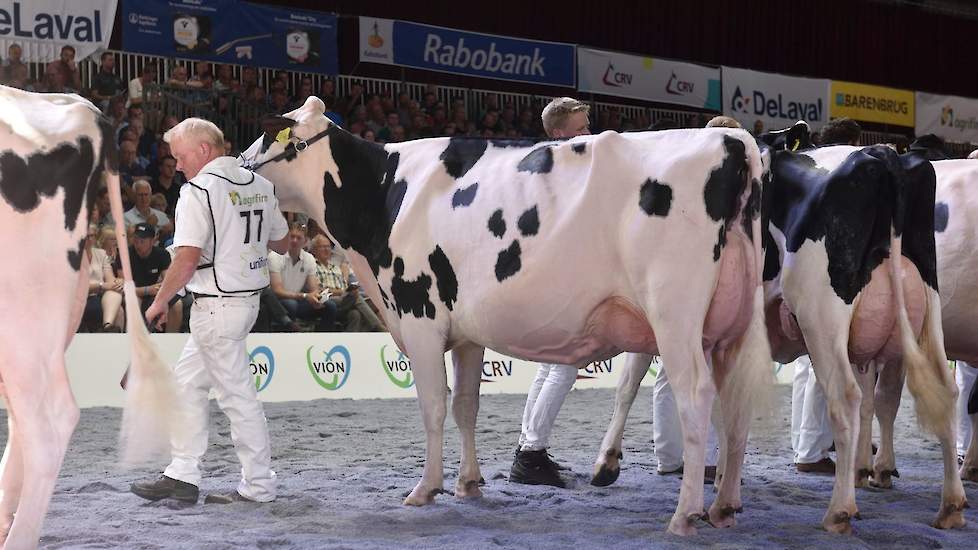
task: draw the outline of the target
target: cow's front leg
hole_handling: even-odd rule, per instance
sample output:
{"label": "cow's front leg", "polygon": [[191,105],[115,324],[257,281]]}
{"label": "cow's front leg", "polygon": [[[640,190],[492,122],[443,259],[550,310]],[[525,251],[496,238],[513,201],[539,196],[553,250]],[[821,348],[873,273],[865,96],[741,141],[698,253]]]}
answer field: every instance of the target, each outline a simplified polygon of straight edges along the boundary
{"label": "cow's front leg", "polygon": [[900,404],[904,385],[905,371],[901,360],[885,366],[880,372],[875,391],[875,412],[880,428],[880,443],[875,459],[872,485],[881,488],[892,488],[893,484],[892,478],[899,476],[895,463],[894,440],[894,428],[895,420]]}
{"label": "cow's front leg", "polygon": [[873,419],[875,394],[874,390],[876,365],[872,363],[862,368],[856,367],[855,376],[861,390],[860,415],[860,421],[855,459],[855,488],[866,488],[873,474],[872,465],[872,423]]}
{"label": "cow's front leg", "polygon": [[595,486],[608,486],[616,481],[620,472],[620,460],[622,456],[622,443],[623,433],[627,417],[643,378],[648,371],[653,355],[630,353],[626,355],[626,363],[625,368],[620,377],[616,392],[614,411],[605,436],[602,442],[600,451],[594,466],[594,473],[590,483]]}
{"label": "cow's front leg", "polygon": [[481,497],[480,483],[481,477],[477,456],[475,441],[475,430],[479,405],[479,394],[484,352],[484,348],[473,344],[466,344],[453,350],[452,354],[454,371],[454,391],[452,397],[452,413],[460,432],[461,448],[459,473],[455,489],[455,497]]}
{"label": "cow's front leg", "polygon": [[413,490],[404,501],[404,505],[422,506],[432,503],[436,495],[443,492],[443,452],[444,422],[446,414],[446,399],[447,385],[443,344],[435,342],[412,343],[410,338],[405,335],[405,341],[410,359],[426,434],[426,458],[422,478]]}

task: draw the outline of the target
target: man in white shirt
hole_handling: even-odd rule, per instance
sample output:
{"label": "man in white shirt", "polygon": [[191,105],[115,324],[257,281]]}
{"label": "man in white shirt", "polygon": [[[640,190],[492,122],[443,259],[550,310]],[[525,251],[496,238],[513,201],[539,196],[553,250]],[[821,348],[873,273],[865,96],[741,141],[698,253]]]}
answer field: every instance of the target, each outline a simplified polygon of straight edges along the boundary
{"label": "man in white shirt", "polygon": [[190,323],[191,335],[174,369],[179,399],[174,406],[179,408],[181,422],[171,439],[171,462],[158,480],[132,484],[132,493],[149,500],[171,498],[186,502],[197,502],[201,477],[200,460],[207,448],[209,393],[213,388],[219,405],[228,417],[235,451],[241,464],[242,479],[231,496],[208,497],[205,501],[226,503],[239,499],[266,503],[276,498],[276,476],[270,466],[271,454],[267,423],[251,374],[245,339],[257,316],[261,290],[268,286],[267,250],[287,250],[287,225],[279,209],[271,181],[240,167],[235,158],[223,156],[223,133],[211,122],[190,117],[163,134],[181,171],[191,179],[182,189],[176,212],[178,223],[173,245],[177,251],[161,286],[146,313],[147,322],[155,325],[166,314],[168,301],[184,286],[193,295]]}
{"label": "man in white shirt", "polygon": [[316,270],[316,261],[313,255],[303,249],[308,239],[306,225],[299,223],[292,223],[288,236],[288,250],[286,254],[271,253],[269,257],[270,285],[273,292],[288,312],[291,319],[318,319],[316,331],[321,332],[334,331],[338,312],[336,303],[323,296]]}
{"label": "man in white shirt", "polygon": [[152,195],[152,188],[150,183],[144,179],[138,179],[133,183],[134,197],[134,206],[123,214],[129,233],[136,224],[147,223],[156,227],[160,241],[164,243],[173,235],[174,225],[165,213],[150,206]]}

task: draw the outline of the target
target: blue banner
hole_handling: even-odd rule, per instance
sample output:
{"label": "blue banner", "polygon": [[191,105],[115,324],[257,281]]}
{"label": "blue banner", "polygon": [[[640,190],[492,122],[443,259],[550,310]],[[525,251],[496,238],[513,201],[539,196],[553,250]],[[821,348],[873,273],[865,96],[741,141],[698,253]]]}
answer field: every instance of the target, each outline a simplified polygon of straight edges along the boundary
{"label": "blue banner", "polygon": [[570,87],[576,86],[575,45],[523,39],[456,30],[404,21],[360,17],[360,60],[365,61],[407,66],[429,70],[489,78]]}
{"label": "blue banner", "polygon": [[337,18],[336,14],[253,4],[231,0],[123,0],[123,50],[164,56],[197,59],[216,62],[251,65],[307,72],[338,74],[337,47]]}

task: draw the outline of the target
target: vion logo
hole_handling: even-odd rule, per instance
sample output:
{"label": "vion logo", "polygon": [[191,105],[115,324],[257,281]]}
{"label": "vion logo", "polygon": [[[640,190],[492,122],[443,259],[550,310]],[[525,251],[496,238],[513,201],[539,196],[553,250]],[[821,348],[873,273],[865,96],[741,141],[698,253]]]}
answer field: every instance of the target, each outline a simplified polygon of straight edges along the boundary
{"label": "vion logo", "polygon": [[610,359],[600,361],[595,361],[590,363],[578,371],[577,379],[595,379],[601,374],[610,374],[612,371],[612,360]]}
{"label": "vion logo", "polygon": [[414,384],[414,379],[410,361],[405,354],[395,347],[396,353],[387,351],[388,345],[383,345],[380,350],[380,357],[381,365],[390,381],[395,385],[406,390]]}
{"label": "vion logo", "polygon": [[310,346],[307,350],[306,355],[308,368],[312,376],[318,385],[327,390],[334,391],[342,387],[347,381],[351,366],[351,359],[348,349],[341,345],[335,345],[327,352],[313,353],[313,349],[318,346]]}
{"label": "vion logo", "polygon": [[613,64],[610,61],[603,77],[603,83],[609,86],[616,87],[627,86],[631,85],[633,78],[632,74],[621,72],[617,72]]}
{"label": "vion logo", "polygon": [[249,366],[255,379],[256,390],[260,392],[266,388],[270,383],[274,375],[275,369],[275,362],[273,352],[266,346],[260,346],[249,352]]}
{"label": "vion logo", "polygon": [[498,378],[512,376],[513,365],[512,364],[512,360],[493,360],[489,361],[483,361],[482,374],[481,382],[496,382]]}
{"label": "vion logo", "polygon": [[694,83],[689,81],[685,81],[678,78],[675,72],[672,73],[666,87],[666,92],[673,95],[685,95],[693,93],[694,89]]}

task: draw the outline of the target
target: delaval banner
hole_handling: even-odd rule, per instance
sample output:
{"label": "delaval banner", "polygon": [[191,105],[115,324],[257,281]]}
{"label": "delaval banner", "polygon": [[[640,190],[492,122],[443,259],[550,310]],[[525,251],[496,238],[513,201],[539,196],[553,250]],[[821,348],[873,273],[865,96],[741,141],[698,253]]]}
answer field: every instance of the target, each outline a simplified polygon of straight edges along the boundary
{"label": "delaval banner", "polygon": [[978,99],[916,92],[916,116],[915,131],[916,135],[934,134],[950,142],[963,142],[978,143]]}
{"label": "delaval banner", "polygon": [[225,63],[252,65],[298,71],[334,74],[338,72],[337,49],[337,15],[328,13],[260,5],[232,0],[123,0],[123,50],[173,57],[197,59]]}
{"label": "delaval banner", "polygon": [[914,108],[914,91],[857,83],[832,80],[830,94],[831,102],[829,114],[831,118],[846,117],[856,120],[912,127],[915,121]]}
{"label": "delaval banner", "polygon": [[658,102],[683,105],[715,111],[721,111],[720,69],[701,65],[586,48],[577,47],[578,71],[578,91]]}
{"label": "delaval banner", "polygon": [[10,45],[17,44],[23,49],[21,60],[25,62],[48,62],[58,59],[62,46],[69,45],[76,49],[75,61],[79,61],[100,50],[107,49],[112,34],[118,0],[33,0],[23,1],[0,1],[0,50],[5,59]]}
{"label": "delaval banner", "polygon": [[765,131],[786,128],[803,119],[814,129],[820,128],[828,119],[828,97],[830,81],[826,79],[802,78],[722,66],[723,97],[723,113],[736,119],[747,129],[752,129],[756,121],[761,120]]}
{"label": "delaval banner", "polygon": [[531,40],[457,30],[397,20],[360,17],[360,61],[406,66],[429,70],[504,80],[527,82],[566,87],[575,87],[575,45]]}

